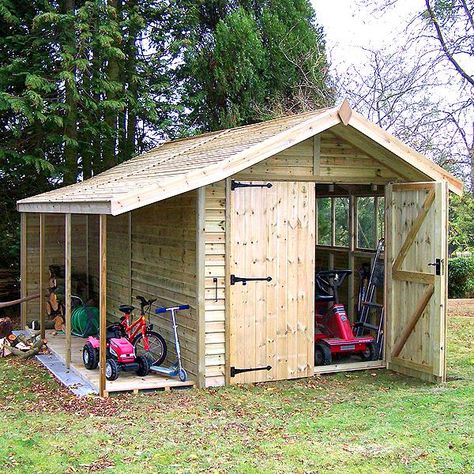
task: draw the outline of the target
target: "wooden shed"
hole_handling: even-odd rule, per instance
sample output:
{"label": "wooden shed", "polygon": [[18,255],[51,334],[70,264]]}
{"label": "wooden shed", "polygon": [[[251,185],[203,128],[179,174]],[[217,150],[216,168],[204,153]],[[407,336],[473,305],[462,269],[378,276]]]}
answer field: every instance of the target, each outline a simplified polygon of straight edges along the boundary
{"label": "wooden shed", "polygon": [[[21,286],[23,295],[45,290],[48,264],[66,262],[66,294],[71,294],[71,275],[78,271],[87,274],[87,293],[100,302],[101,327],[119,317],[118,304],[131,302],[135,294],[158,298],[157,305],[190,304],[191,310],[178,317],[185,367],[200,387],[308,377],[317,372],[383,367],[427,380],[440,381],[445,379],[447,240],[448,191],[462,194],[462,182],[357,113],[344,101],[340,106],[165,143],[88,180],[17,202],[22,218]],[[314,367],[314,302],[315,270],[327,268],[348,268],[354,271],[341,295],[352,318],[357,296],[357,266],[373,258],[375,243],[382,234],[385,238],[385,286],[379,296],[386,309],[384,355],[381,360]],[[36,300],[22,304],[23,323],[44,314],[44,303]],[[169,340],[171,333],[168,320],[155,317],[154,326]],[[359,222],[363,205],[365,216],[373,215],[373,221]],[[270,278],[243,284],[240,278]],[[111,391],[101,377],[100,393]]]}

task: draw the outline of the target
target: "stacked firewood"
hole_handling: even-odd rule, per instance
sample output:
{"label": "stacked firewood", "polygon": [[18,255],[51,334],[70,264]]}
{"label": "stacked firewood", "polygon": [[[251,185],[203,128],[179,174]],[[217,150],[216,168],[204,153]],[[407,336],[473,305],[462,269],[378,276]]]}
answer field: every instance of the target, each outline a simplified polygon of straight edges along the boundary
{"label": "stacked firewood", "polygon": [[27,335],[23,334],[18,335],[18,336],[13,333],[13,325],[11,319],[7,317],[3,318],[0,318],[0,357],[4,357],[8,355],[12,354],[24,359],[29,358],[39,353],[43,349],[43,345],[46,350],[46,340],[42,339],[38,331],[33,331],[29,330]]}
{"label": "stacked firewood", "polygon": [[56,265],[50,265],[49,268],[48,296],[46,308],[49,319],[54,321],[54,330],[64,330],[65,307],[64,300],[64,266]]}

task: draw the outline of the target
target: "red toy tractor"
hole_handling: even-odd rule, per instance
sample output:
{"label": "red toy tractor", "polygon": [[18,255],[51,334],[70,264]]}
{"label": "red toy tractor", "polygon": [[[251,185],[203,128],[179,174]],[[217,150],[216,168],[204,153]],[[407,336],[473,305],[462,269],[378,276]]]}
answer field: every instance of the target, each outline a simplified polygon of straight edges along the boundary
{"label": "red toy tractor", "polygon": [[[117,379],[121,371],[131,371],[140,376],[147,376],[150,370],[150,362],[146,356],[136,356],[135,349],[133,345],[127,338],[123,337],[121,325],[117,323],[107,328],[106,338],[107,342],[106,351],[106,379],[112,381]],[[86,368],[92,370],[97,368],[99,363],[99,352],[100,342],[97,337],[90,336],[87,343],[83,346],[83,363]]]}
{"label": "red toy tractor", "polygon": [[[354,337],[353,328],[348,319],[344,305],[339,304],[338,291],[347,276],[352,273],[351,270],[331,270],[329,271],[321,271],[316,274],[316,306],[315,329],[315,365],[330,365],[335,356],[357,354],[364,360],[374,360],[376,352],[374,338],[370,336]],[[324,314],[329,302],[333,302],[331,306]]]}

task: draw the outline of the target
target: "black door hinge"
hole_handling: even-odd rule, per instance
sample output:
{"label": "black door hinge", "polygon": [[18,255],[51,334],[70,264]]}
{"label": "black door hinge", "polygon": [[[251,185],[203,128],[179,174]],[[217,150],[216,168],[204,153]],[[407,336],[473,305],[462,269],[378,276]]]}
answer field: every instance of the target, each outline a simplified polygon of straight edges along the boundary
{"label": "black door hinge", "polygon": [[246,372],[257,371],[267,370],[268,371],[272,369],[272,367],[268,365],[268,366],[263,367],[251,368],[236,368],[232,366],[230,369],[230,376],[234,378],[237,374]]}
{"label": "black door hinge", "polygon": [[441,267],[443,260],[438,258],[436,258],[434,263],[429,263],[428,266],[434,266],[435,268],[435,273],[437,276],[441,275]]}
{"label": "black door hinge", "polygon": [[272,186],[272,184],[271,183],[261,184],[256,184],[244,183],[237,181],[232,180],[231,183],[231,191],[235,190],[236,188],[251,187],[262,187],[271,188]]}
{"label": "black door hinge", "polygon": [[240,282],[244,285],[246,285],[248,281],[265,281],[269,282],[273,280],[270,276],[264,277],[241,277],[231,274],[230,277],[230,284],[233,285]]}

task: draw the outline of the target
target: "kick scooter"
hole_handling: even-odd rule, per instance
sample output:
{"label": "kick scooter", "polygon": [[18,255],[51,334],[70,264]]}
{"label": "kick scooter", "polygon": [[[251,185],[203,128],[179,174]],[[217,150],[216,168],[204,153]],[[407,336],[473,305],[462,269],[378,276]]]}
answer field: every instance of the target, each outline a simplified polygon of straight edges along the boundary
{"label": "kick scooter", "polygon": [[150,368],[151,371],[172,377],[178,376],[179,380],[183,382],[187,380],[187,371],[182,367],[180,347],[177,330],[176,313],[177,311],[189,309],[189,305],[181,305],[179,306],[166,308],[162,307],[156,309],[154,313],[159,314],[169,312],[171,313],[171,318],[175,345],[176,355],[177,357],[175,362],[171,366],[167,367],[152,365]]}

